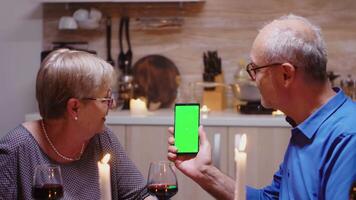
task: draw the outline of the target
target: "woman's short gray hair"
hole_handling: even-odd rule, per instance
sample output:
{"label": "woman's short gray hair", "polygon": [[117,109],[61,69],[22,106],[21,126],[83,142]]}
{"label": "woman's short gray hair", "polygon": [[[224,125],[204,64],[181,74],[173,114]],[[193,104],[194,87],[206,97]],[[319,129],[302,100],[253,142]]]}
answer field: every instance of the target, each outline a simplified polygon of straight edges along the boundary
{"label": "woman's short gray hair", "polygon": [[266,49],[264,57],[268,63],[289,62],[294,65],[301,68],[306,72],[304,77],[317,81],[325,81],[327,77],[326,67],[327,63],[327,52],[325,43],[322,37],[320,28],[310,22],[305,18],[291,14],[277,19],[277,21],[286,20],[296,20],[300,21],[310,28],[312,34],[312,38],[305,37],[305,34],[301,34],[298,30],[289,27],[283,28],[276,26],[272,27],[276,29],[271,31],[272,33],[267,36]]}
{"label": "woman's short gray hair", "polygon": [[67,102],[70,98],[76,98],[80,99],[86,97],[93,97],[101,90],[111,86],[115,78],[113,67],[105,61],[97,56],[86,52],[63,49],[59,49],[48,55],[42,63],[37,75],[36,86],[36,97],[38,102],[40,114],[43,118],[58,118],[63,117],[66,110]]}

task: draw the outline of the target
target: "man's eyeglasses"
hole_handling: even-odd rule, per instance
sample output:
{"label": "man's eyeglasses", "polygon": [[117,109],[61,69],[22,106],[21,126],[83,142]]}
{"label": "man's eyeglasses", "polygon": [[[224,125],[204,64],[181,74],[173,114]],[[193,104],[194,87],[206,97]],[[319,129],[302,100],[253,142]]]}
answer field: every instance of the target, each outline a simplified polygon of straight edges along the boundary
{"label": "man's eyeglasses", "polygon": [[257,70],[260,69],[269,67],[276,66],[283,64],[284,63],[275,63],[262,66],[258,66],[255,64],[251,62],[252,63],[250,63],[246,66],[246,70],[248,73],[251,79],[251,80],[255,81],[256,79]]}

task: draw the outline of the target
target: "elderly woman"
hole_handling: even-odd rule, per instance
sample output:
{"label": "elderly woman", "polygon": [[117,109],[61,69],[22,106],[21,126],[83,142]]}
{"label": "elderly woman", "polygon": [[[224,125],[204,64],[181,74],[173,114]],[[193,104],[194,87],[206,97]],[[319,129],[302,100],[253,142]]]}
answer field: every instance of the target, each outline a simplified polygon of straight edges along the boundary
{"label": "elderly woman", "polygon": [[113,156],[110,162],[112,194],[112,199],[145,199],[148,195],[145,186],[145,181],[141,174],[127,156],[114,134],[104,124],[106,115],[113,102],[110,87],[114,79],[112,66],[96,56],[84,52],[61,49],[50,54],[43,62],[37,74],[36,89],[36,95],[42,120],[26,122],[15,128],[0,140],[0,199],[31,199],[31,189],[35,166],[43,164],[55,164],[60,166],[62,173],[64,193],[63,199],[100,199],[99,179],[97,162],[101,159],[103,154],[109,153]]}

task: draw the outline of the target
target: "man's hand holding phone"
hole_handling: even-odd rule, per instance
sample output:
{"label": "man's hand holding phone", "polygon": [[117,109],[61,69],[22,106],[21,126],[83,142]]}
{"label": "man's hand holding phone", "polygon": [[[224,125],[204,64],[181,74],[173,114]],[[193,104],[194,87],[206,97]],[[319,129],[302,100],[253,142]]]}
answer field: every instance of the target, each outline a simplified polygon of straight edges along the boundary
{"label": "man's hand holding phone", "polygon": [[192,179],[196,180],[203,176],[202,172],[206,168],[212,164],[211,155],[211,147],[206,135],[206,134],[201,125],[199,128],[199,151],[196,156],[186,155],[177,155],[177,149],[175,145],[174,132],[174,127],[170,127],[168,130],[169,134],[168,143],[169,144],[168,149],[168,154],[167,156],[170,161],[174,162],[176,167],[186,175]]}
{"label": "man's hand holding phone", "polygon": [[211,151],[211,147],[205,132],[201,126],[199,128],[199,108],[197,112],[196,104],[176,105],[175,110],[175,128],[170,127],[168,130],[170,134],[168,140],[168,154],[167,156],[170,161],[174,162],[176,167],[182,172],[200,185],[205,190],[218,199],[233,199],[234,195],[234,188],[235,182],[212,165]]}

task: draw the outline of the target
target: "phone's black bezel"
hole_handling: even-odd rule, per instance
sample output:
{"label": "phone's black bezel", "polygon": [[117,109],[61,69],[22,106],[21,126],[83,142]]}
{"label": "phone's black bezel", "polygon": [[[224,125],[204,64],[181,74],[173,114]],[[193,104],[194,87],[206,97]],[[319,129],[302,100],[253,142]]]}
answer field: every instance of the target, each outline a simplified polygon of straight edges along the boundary
{"label": "phone's black bezel", "polygon": [[[175,129],[176,125],[175,127],[176,117],[176,107],[179,106],[198,106],[198,111],[199,109],[198,116],[198,130],[199,132],[200,120],[200,104],[198,103],[176,103],[174,107],[174,138],[175,136]],[[198,151],[196,152],[177,152],[177,155],[190,155],[195,156],[199,151],[199,142],[200,138],[199,137],[199,133],[198,135]]]}

